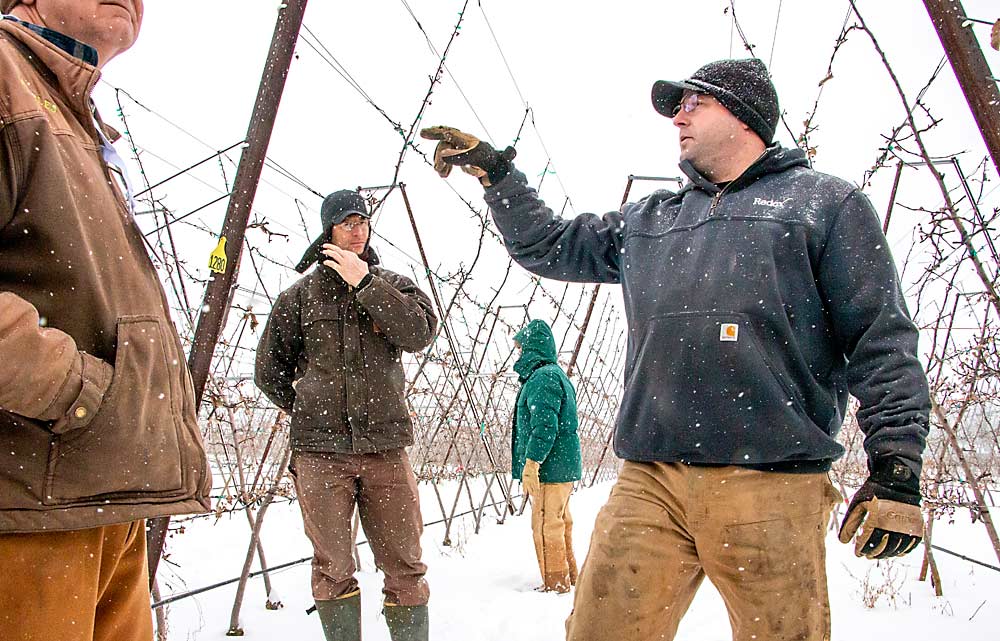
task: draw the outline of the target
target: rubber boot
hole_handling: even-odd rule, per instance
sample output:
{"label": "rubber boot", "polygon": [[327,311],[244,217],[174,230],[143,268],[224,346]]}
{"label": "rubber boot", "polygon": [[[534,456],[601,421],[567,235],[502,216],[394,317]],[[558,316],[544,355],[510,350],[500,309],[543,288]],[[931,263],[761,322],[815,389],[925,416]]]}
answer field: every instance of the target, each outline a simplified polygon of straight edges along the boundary
{"label": "rubber boot", "polygon": [[322,626],[326,641],[361,641],[361,603],[360,590],[355,591],[332,600],[319,600],[315,602],[317,610]]}
{"label": "rubber boot", "polygon": [[392,641],[427,641],[429,636],[428,605],[412,606],[405,606],[386,603],[383,610]]}

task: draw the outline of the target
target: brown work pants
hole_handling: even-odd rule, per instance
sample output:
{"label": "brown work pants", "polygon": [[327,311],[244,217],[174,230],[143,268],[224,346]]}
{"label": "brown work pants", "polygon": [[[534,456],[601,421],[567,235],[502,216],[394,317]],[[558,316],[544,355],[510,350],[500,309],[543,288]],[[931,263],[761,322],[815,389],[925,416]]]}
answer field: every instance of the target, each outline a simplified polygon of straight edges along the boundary
{"label": "brown work pants", "polygon": [[679,623],[706,575],[725,600],[735,641],[827,641],[830,635],[830,615],[825,568],[825,527],[833,504],[840,498],[825,474],[793,474],[756,471],[738,467],[697,467],[680,464],[625,462],[618,481],[595,523],[590,548],[577,585],[573,610],[566,624],[568,641],[644,641],[673,639]]}
{"label": "brown work pants", "polygon": [[131,523],[65,532],[43,532],[20,534],[0,534],[0,640],[10,641],[151,641],[153,634],[147,567],[145,530],[143,520]]}
{"label": "brown work pants", "polygon": [[406,451],[401,448],[378,454],[353,454],[296,452],[291,462],[306,533],[315,549],[312,567],[312,591],[315,600],[331,600],[358,590],[351,519],[357,504],[362,525],[377,566],[384,574],[384,594],[386,603],[410,606],[427,604],[430,590],[425,579],[426,565],[421,562],[420,537],[423,529],[415,479]]}
{"label": "brown work pants", "polygon": [[572,545],[572,518],[569,508],[569,499],[574,483],[566,483],[541,483],[539,496],[532,496],[532,508],[531,521],[535,548],[544,589],[562,592],[568,591],[571,585],[576,585],[577,567]]}

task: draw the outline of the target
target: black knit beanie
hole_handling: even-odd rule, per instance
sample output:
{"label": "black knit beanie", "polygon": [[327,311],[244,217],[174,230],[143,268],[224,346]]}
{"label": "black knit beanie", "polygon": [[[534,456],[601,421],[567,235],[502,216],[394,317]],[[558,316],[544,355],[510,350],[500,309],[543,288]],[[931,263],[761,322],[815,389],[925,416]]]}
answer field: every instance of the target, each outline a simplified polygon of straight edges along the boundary
{"label": "black knit beanie", "polygon": [[654,107],[659,113],[671,118],[685,90],[710,94],[742,122],[748,126],[768,145],[772,142],[780,115],[776,91],[765,64],[759,58],[746,59],[729,59],[712,62],[701,67],[689,78],[679,82],[661,80],[654,83],[652,90],[652,99]]}

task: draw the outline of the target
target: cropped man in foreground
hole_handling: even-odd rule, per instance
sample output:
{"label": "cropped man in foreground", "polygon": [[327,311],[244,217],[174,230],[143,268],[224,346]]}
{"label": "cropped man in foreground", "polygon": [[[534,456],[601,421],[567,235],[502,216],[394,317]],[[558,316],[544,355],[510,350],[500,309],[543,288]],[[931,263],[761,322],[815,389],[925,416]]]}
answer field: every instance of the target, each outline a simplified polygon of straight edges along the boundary
{"label": "cropped man in foreground", "polygon": [[90,97],[103,65],[134,44],[143,16],[142,0],[2,0],[0,30],[0,453],[0,640],[116,641],[153,639],[144,523],[146,518],[204,511],[209,507],[210,474],[201,441],[191,379],[160,283],[135,222],[123,164],[109,141],[118,135],[103,123]]}

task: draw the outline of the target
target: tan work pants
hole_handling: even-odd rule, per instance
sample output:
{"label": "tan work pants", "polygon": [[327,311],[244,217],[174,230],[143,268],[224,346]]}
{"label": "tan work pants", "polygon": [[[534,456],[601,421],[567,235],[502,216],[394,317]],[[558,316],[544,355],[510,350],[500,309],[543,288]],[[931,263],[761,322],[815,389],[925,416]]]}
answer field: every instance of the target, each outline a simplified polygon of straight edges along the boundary
{"label": "tan work pants", "polygon": [[735,641],[827,641],[830,635],[830,615],[825,568],[825,527],[833,504],[841,498],[825,474],[795,474],[763,472],[737,467],[697,467],[680,464],[625,462],[620,477],[595,523],[590,548],[577,585],[573,610],[566,624],[568,641],[644,641],[673,639],[679,623],[706,575],[724,597]]}
{"label": "tan work pants", "polygon": [[425,579],[426,565],[421,562],[420,538],[423,528],[415,479],[409,459],[403,448],[379,454],[351,454],[296,452],[291,461],[306,533],[315,548],[312,566],[312,589],[315,600],[332,600],[359,589],[354,575],[357,570],[353,555],[352,518],[356,504],[359,510],[361,523],[378,568],[384,573],[385,602],[405,606],[423,605],[428,602],[429,588]]}
{"label": "tan work pants", "polygon": [[569,499],[574,483],[567,483],[541,483],[540,488],[540,496],[532,496],[532,509],[531,520],[534,543],[544,589],[565,592],[577,581],[577,567],[572,545],[572,518],[569,508]]}
{"label": "tan work pants", "polygon": [[151,641],[153,634],[147,566],[145,529],[143,520],[132,523],[65,532],[44,532],[21,534],[0,534],[0,640],[10,641]]}

